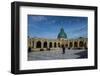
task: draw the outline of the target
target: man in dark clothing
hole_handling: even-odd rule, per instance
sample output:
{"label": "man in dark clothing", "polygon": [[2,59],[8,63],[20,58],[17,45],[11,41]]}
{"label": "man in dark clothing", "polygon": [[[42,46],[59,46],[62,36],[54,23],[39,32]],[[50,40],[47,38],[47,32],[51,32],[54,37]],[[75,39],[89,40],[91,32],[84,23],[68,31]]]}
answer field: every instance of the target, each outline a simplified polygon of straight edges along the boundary
{"label": "man in dark clothing", "polygon": [[29,52],[31,52],[31,48],[29,46],[28,51]]}
{"label": "man in dark clothing", "polygon": [[62,51],[63,53],[61,54],[65,54],[65,48],[63,44],[62,47]]}

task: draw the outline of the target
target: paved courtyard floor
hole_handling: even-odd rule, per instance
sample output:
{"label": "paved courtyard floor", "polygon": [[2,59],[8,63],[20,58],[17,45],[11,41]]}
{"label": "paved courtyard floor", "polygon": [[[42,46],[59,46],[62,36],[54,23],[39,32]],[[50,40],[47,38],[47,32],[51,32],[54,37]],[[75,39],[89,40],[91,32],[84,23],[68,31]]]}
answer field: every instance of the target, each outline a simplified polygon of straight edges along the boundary
{"label": "paved courtyard floor", "polygon": [[87,58],[87,54],[88,54],[86,50],[75,50],[69,49],[71,50],[66,49],[65,52],[65,54],[62,54],[62,49],[58,49],[60,50],[55,50],[45,51],[31,52],[28,53],[28,59],[29,61],[34,60],[49,60],[62,59],[76,59],[83,58]]}

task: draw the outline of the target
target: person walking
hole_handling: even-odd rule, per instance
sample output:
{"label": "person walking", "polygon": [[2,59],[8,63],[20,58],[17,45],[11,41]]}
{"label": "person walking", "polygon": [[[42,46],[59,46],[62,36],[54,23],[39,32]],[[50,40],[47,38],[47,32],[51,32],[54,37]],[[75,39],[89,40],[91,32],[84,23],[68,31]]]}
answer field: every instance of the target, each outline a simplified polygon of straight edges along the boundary
{"label": "person walking", "polygon": [[28,50],[28,52],[31,52],[31,47],[29,47]]}
{"label": "person walking", "polygon": [[65,48],[63,44],[62,47],[62,54],[65,54]]}

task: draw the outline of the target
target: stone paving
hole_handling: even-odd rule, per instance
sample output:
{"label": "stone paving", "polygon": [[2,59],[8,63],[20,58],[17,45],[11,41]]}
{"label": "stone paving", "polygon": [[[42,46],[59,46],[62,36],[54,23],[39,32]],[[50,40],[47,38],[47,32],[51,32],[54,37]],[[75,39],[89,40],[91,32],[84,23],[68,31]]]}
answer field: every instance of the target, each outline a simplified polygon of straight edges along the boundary
{"label": "stone paving", "polygon": [[[71,50],[66,49],[65,52],[65,54],[62,54],[62,49],[58,49],[60,50],[55,50],[45,51],[31,52],[28,53],[28,59],[29,61],[34,60],[49,60],[62,59],[74,59],[83,58],[87,58],[87,51],[85,50],[75,50],[69,49]],[[82,56],[81,57],[81,55],[82,55]]]}

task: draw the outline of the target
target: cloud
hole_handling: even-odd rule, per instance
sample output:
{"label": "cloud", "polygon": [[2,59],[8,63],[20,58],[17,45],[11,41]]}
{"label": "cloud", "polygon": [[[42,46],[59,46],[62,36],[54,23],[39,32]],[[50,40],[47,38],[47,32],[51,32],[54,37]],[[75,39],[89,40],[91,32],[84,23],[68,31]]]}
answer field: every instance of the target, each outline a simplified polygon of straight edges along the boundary
{"label": "cloud", "polygon": [[67,31],[67,33],[77,33],[86,31],[87,33],[88,27],[84,25],[84,26],[79,27],[75,28],[72,28]]}
{"label": "cloud", "polygon": [[32,16],[32,20],[38,22],[40,21],[47,20],[47,18],[43,16]]}
{"label": "cloud", "polygon": [[83,27],[77,29],[73,31],[74,33],[77,32],[82,32],[87,31],[87,26],[83,26]]}
{"label": "cloud", "polygon": [[75,29],[69,29],[71,30],[67,32],[67,33],[70,39],[71,38],[83,37],[87,37],[88,33],[88,29],[87,26],[83,26]]}

